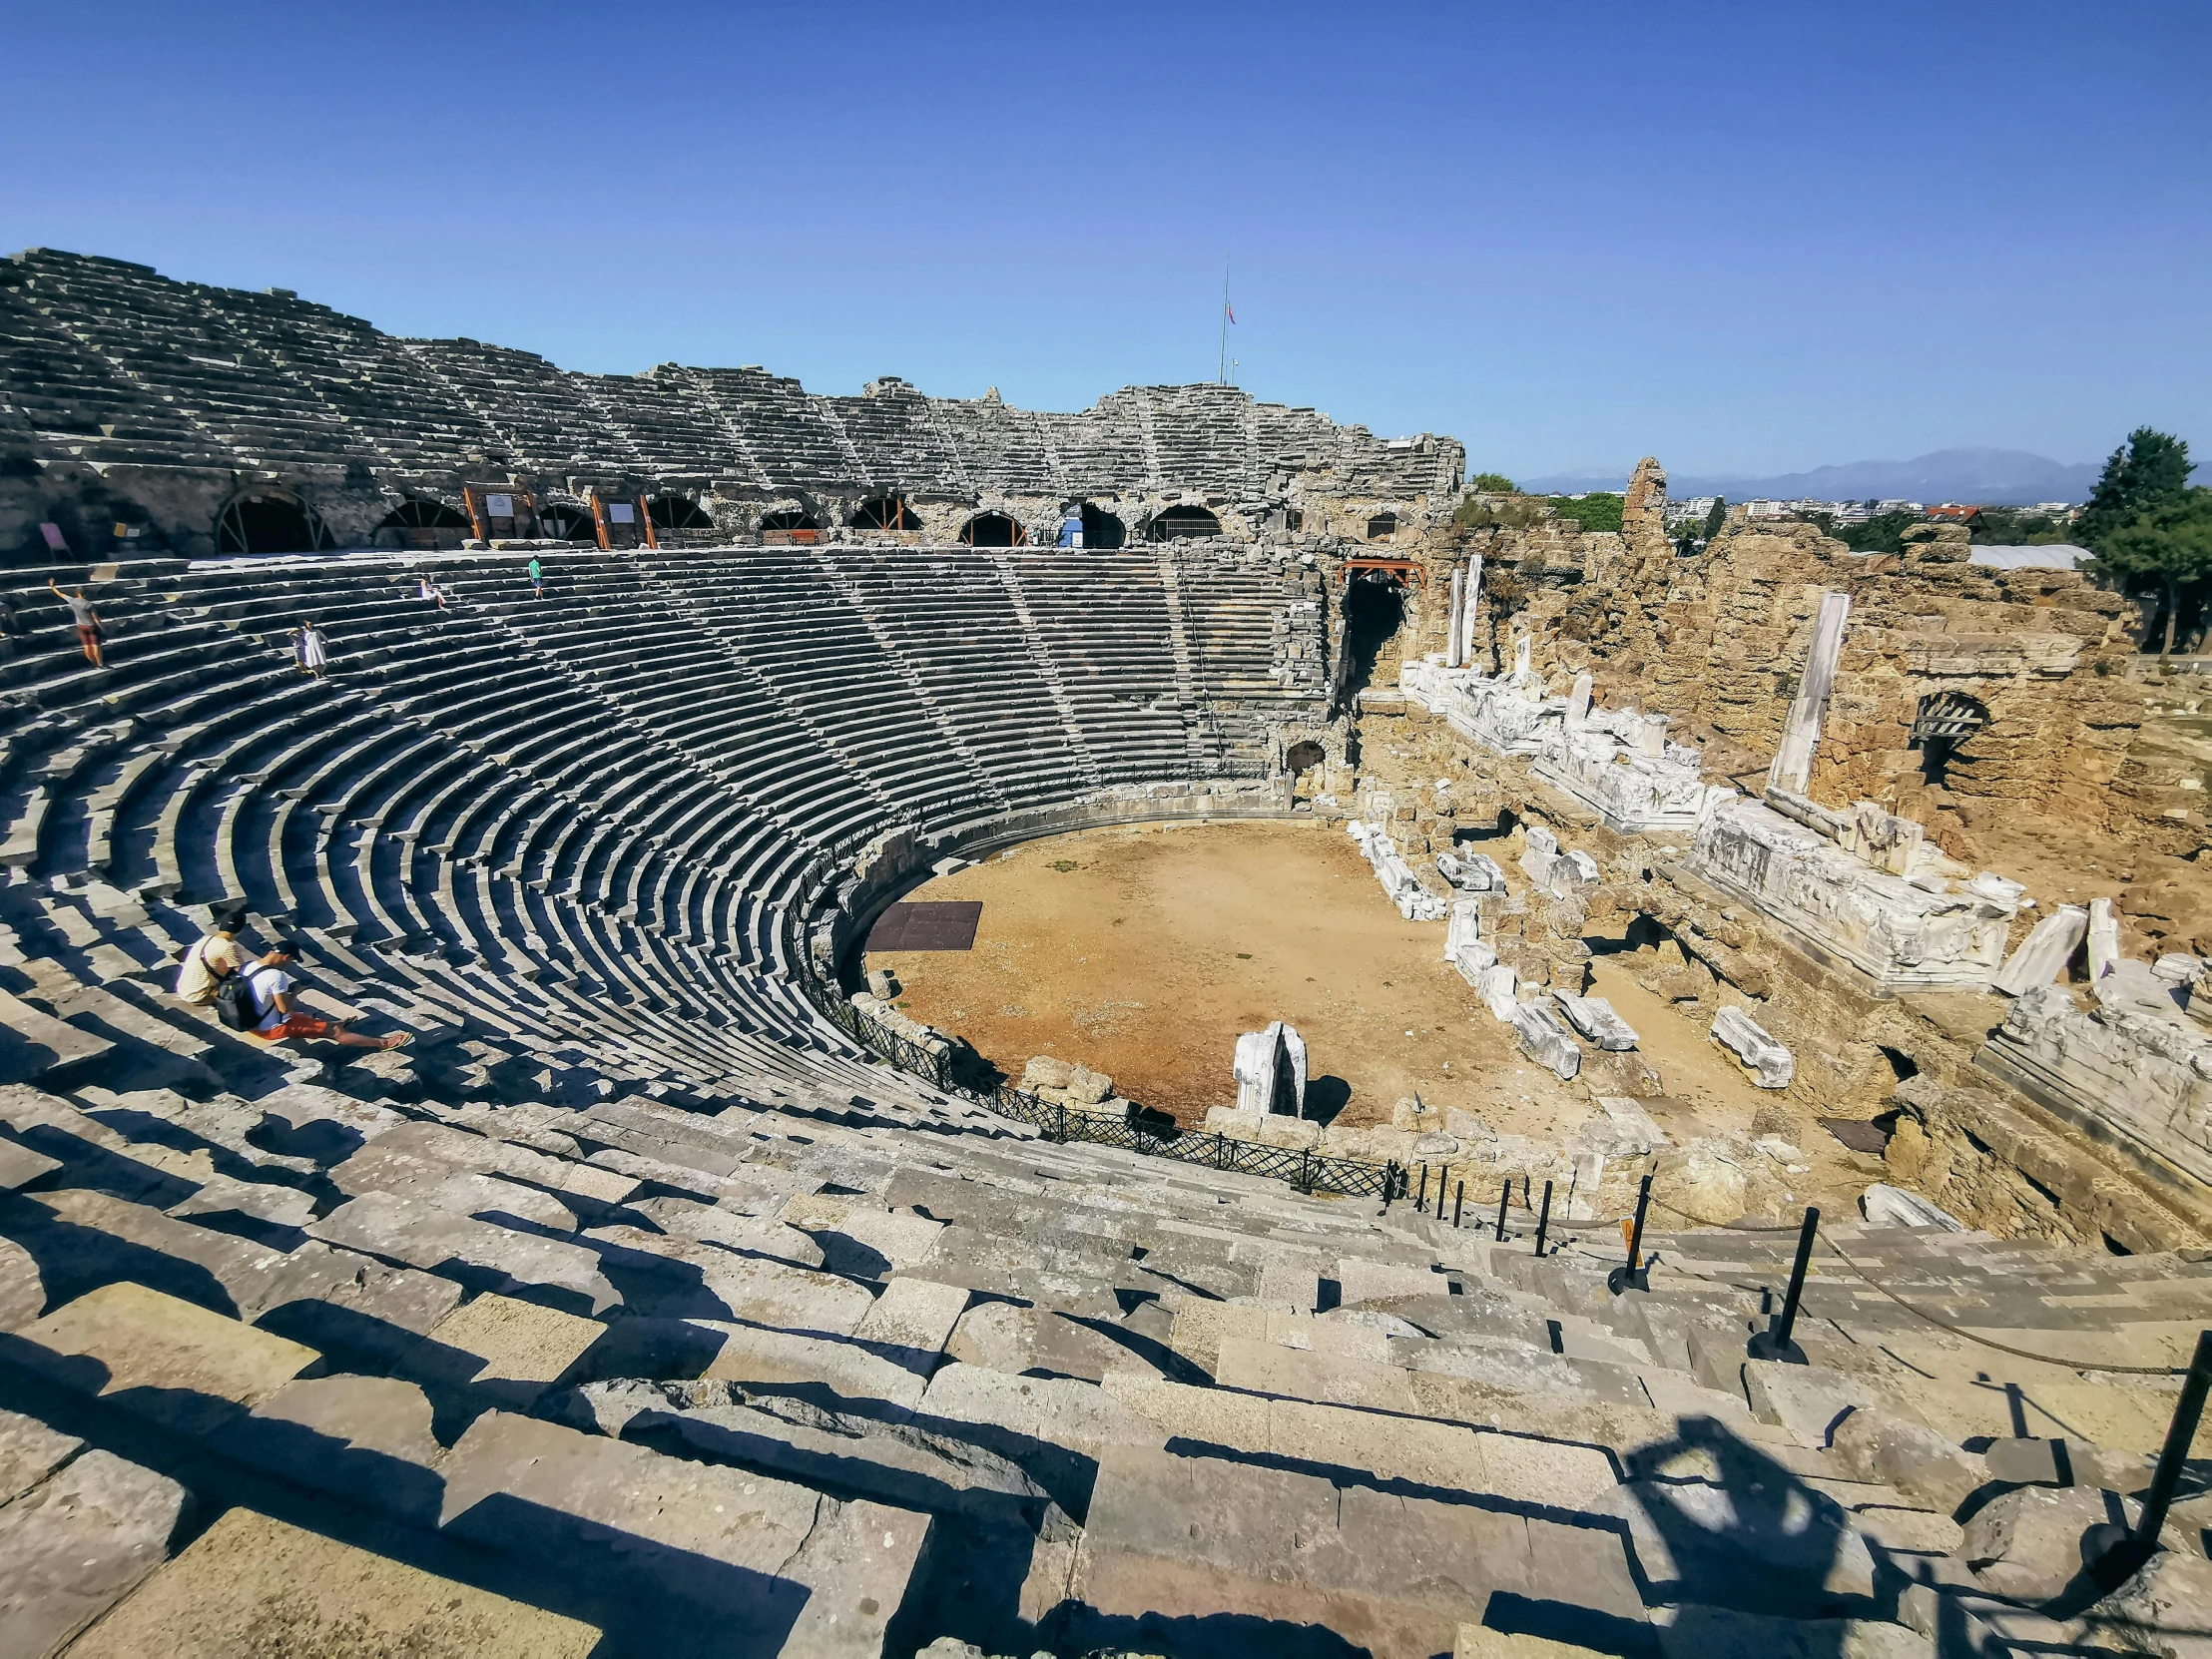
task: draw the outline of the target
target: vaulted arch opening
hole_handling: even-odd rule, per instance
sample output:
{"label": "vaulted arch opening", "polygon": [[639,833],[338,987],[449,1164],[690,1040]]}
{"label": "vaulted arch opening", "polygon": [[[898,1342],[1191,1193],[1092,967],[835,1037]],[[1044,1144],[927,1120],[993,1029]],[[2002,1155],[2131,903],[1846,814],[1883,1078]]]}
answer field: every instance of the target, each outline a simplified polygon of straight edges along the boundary
{"label": "vaulted arch opening", "polygon": [[1152,518],[1148,527],[1149,540],[1158,541],[1205,538],[1219,536],[1223,531],[1218,517],[1208,509],[1195,505],[1179,505],[1166,508]]}
{"label": "vaulted arch opening", "polygon": [[233,554],[272,554],[321,551],[335,544],[315,513],[291,497],[269,493],[241,497],[228,504],[218,516],[216,540],[218,552]]}
{"label": "vaulted arch opening", "polygon": [[542,536],[553,540],[596,542],[596,533],[591,515],[587,509],[569,503],[549,502],[540,505],[537,512],[539,529]]}
{"label": "vaulted arch opening", "polygon": [[456,548],[473,532],[469,520],[457,510],[434,500],[410,497],[400,503],[377,525],[378,542],[394,542],[402,548],[421,549]]}
{"label": "vaulted arch opening", "polygon": [[890,493],[864,500],[849,519],[851,528],[865,530],[918,531],[921,527],[919,519],[901,495]]}
{"label": "vaulted arch opening", "polygon": [[1010,547],[1026,545],[1028,536],[1020,523],[1007,514],[991,511],[978,514],[970,518],[958,534],[961,544],[976,547]]}
{"label": "vaulted arch opening", "polygon": [[1123,520],[1116,514],[1087,502],[1082,505],[1080,512],[1084,546],[1088,549],[1114,549],[1123,547],[1127,540],[1127,529]]}
{"label": "vaulted arch opening", "polygon": [[1957,767],[1971,764],[1971,757],[1962,756],[1959,751],[1988,724],[1988,710],[1980,701],[1959,691],[1943,691],[1922,698],[1911,734],[1911,747],[1920,754],[1924,780],[1932,786],[1949,788]]}

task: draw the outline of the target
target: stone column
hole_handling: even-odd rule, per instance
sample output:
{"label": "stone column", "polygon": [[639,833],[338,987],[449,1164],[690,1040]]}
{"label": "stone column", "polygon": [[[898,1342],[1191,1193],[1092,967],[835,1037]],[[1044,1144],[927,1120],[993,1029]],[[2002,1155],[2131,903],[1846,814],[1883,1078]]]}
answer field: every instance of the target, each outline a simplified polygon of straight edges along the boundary
{"label": "stone column", "polygon": [[1483,570],[1483,556],[1479,553],[1471,553],[1468,558],[1464,575],[1462,615],[1462,633],[1459,646],[1459,659],[1462,666],[1472,666],[1474,659],[1474,646],[1475,622]]}
{"label": "stone column", "polygon": [[1822,721],[1832,690],[1851,601],[1848,593],[1824,593],[1801,683],[1769,775],[1767,788],[1797,795],[1806,794]]}
{"label": "stone column", "polygon": [[1578,728],[1586,721],[1591,704],[1594,687],[1593,677],[1589,672],[1578,673],[1573,682],[1565,713],[1565,721],[1570,728]]}
{"label": "stone column", "polygon": [[1450,602],[1446,647],[1446,668],[1457,669],[1463,667],[1464,573],[1456,569],[1451,573]]}

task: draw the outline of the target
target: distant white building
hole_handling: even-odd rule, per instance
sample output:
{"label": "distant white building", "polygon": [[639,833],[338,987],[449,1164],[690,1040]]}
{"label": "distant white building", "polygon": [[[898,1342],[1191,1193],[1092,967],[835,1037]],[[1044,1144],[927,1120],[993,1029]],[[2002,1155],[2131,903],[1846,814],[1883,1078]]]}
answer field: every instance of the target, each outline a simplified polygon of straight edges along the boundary
{"label": "distant white building", "polygon": [[2089,550],[2072,544],[2024,545],[2004,545],[1986,544],[1973,547],[1968,561],[1971,565],[2002,569],[2038,569],[2073,570],[2094,556]]}

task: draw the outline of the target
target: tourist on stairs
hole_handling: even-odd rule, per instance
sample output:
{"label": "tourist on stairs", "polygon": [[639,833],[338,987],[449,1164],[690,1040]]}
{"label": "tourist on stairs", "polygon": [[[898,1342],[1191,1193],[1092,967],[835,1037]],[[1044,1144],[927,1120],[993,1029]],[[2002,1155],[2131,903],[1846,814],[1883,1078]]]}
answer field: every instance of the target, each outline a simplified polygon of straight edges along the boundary
{"label": "tourist on stairs", "polygon": [[64,593],[49,576],[48,587],[72,610],[79,642],[87,660],[97,667],[105,667],[102,647],[103,627],[95,609],[80,586],[72,597]]}
{"label": "tourist on stairs", "polygon": [[318,679],[325,678],[328,659],[328,639],[311,619],[307,619],[300,630],[296,644],[297,660],[302,671]]}
{"label": "tourist on stairs", "polygon": [[293,1008],[291,993],[294,980],[287,970],[294,960],[291,946],[280,943],[260,961],[244,969],[259,1019],[252,1034],[271,1042],[294,1038],[322,1038],[345,1046],[384,1050],[395,1048],[409,1041],[409,1033],[396,1032],[380,1039],[360,1036],[349,1031],[345,1020],[328,1020]]}

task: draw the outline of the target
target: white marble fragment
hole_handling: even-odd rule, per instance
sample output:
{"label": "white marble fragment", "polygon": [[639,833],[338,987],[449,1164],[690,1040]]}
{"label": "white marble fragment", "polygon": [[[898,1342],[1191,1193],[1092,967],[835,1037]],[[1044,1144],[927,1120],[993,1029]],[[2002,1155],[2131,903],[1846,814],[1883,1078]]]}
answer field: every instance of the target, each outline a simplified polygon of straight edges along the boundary
{"label": "white marble fragment", "polygon": [[1585,997],[1554,989],[1551,994],[1570,1025],[1601,1050],[1620,1052],[1635,1049],[1638,1041],[1637,1034],[1603,997]]}
{"label": "white marble fragment", "polygon": [[1554,1011],[1543,1002],[1518,1004],[1513,1019],[1522,1051],[1563,1080],[1571,1080],[1580,1069],[1581,1051],[1572,1034]]}
{"label": "white marble fragment", "polygon": [[1512,1022],[1519,1006],[1516,996],[1517,977],[1513,967],[1498,961],[1483,971],[1475,985],[1493,1016],[1502,1022]]}
{"label": "white marble fragment", "polygon": [[2098,897],[2089,901],[2087,937],[2089,977],[2092,985],[2109,973],[2119,958],[2118,921],[2110,898]]}
{"label": "white marble fragment", "polygon": [[1862,1212],[1869,1225],[1875,1227],[1935,1228],[1947,1232],[1965,1232],[1964,1224],[1922,1196],[1887,1184],[1877,1183],[1868,1189],[1861,1199]]}
{"label": "white marble fragment", "polygon": [[1741,1008],[1727,1006],[1717,1012],[1710,1028],[1711,1037],[1733,1052],[1752,1074],[1758,1087],[1769,1089],[1787,1088],[1794,1077],[1794,1055]]}
{"label": "white marble fragment", "polygon": [[2008,958],[1991,986],[2005,995],[2017,996],[2059,978],[2080,943],[2088,925],[2088,911],[2080,906],[2068,904],[2038,921]]}

